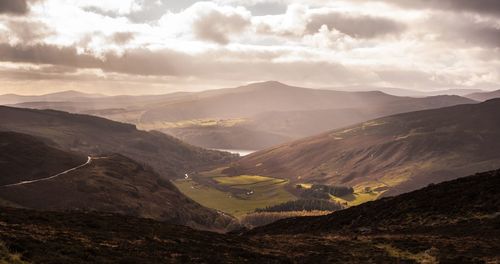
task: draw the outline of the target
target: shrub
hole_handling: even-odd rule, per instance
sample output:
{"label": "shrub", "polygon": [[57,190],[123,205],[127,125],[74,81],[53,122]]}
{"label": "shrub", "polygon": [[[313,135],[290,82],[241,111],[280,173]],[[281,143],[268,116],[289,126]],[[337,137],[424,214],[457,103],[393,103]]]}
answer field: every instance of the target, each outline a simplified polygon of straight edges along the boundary
{"label": "shrub", "polygon": [[282,212],[305,211],[334,211],[339,210],[344,208],[338,203],[325,200],[315,199],[300,199],[298,200],[290,201],[280,204],[272,206],[269,206],[265,208],[261,208],[254,210],[257,212]]}
{"label": "shrub", "polygon": [[27,264],[29,263],[21,260],[21,256],[18,254],[14,254],[9,251],[7,247],[4,243],[0,241],[0,264]]}
{"label": "shrub", "polygon": [[330,195],[336,196],[337,197],[341,197],[347,195],[353,194],[355,190],[351,187],[343,186],[336,186],[316,184],[312,184],[311,188],[307,189],[302,192],[302,197],[307,198],[319,199],[323,199],[327,200],[330,199]]}

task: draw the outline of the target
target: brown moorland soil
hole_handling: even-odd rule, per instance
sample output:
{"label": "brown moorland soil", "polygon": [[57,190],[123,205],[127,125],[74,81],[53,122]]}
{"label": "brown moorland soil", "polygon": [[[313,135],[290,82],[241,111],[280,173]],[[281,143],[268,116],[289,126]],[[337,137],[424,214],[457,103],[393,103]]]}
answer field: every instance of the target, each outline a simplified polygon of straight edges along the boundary
{"label": "brown moorland soil", "polygon": [[254,263],[480,263],[498,263],[500,259],[500,222],[498,189],[500,178],[500,170],[480,174],[432,186],[401,196],[379,200],[324,216],[295,218],[285,220],[246,232],[219,234],[194,230],[189,228],[151,220],[111,214],[84,212],[46,212],[6,208],[0,208],[0,238],[11,253],[21,254],[23,260],[35,263]]}

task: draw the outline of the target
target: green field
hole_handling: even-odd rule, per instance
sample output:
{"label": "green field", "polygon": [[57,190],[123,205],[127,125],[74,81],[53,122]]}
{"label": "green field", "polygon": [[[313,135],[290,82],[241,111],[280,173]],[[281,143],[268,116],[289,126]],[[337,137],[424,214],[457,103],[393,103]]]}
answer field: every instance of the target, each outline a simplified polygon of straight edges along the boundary
{"label": "green field", "polygon": [[201,184],[194,179],[182,180],[178,180],[174,182],[181,192],[197,202],[207,207],[216,209],[232,215],[236,217],[240,217],[252,212],[257,208],[263,208],[296,199],[295,196],[286,191],[284,187],[288,184],[287,180],[273,178],[260,176],[245,175],[230,177],[220,176],[211,177],[215,183],[214,187],[207,184]]}
{"label": "green field", "polygon": [[243,175],[239,175],[241,176],[232,176],[213,177],[214,180],[223,185],[232,186],[249,185],[266,182],[267,183],[274,183],[276,184],[286,182],[288,181],[269,177],[261,176]]}

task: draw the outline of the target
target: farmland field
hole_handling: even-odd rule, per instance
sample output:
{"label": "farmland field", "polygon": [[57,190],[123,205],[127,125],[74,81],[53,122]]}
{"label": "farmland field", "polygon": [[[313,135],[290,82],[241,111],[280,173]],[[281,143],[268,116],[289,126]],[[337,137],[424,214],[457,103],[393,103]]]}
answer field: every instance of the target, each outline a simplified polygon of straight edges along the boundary
{"label": "farmland field", "polygon": [[197,202],[207,207],[216,209],[232,215],[236,217],[241,217],[252,212],[257,208],[262,208],[297,199],[296,197],[287,191],[284,187],[288,184],[287,180],[254,175],[244,175],[231,177],[216,175],[210,175],[204,174],[203,178],[212,178],[211,184],[207,184],[207,181],[201,181],[197,178],[178,180],[174,182],[181,192]]}

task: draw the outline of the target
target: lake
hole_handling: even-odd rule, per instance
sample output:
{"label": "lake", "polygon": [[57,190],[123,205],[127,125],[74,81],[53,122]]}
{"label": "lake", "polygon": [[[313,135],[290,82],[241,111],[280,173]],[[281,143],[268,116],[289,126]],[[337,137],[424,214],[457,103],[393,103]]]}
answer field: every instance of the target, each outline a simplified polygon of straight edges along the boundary
{"label": "lake", "polygon": [[257,151],[258,150],[246,150],[230,149],[214,149],[216,150],[228,152],[235,154],[239,154],[240,156],[244,156],[248,155]]}

